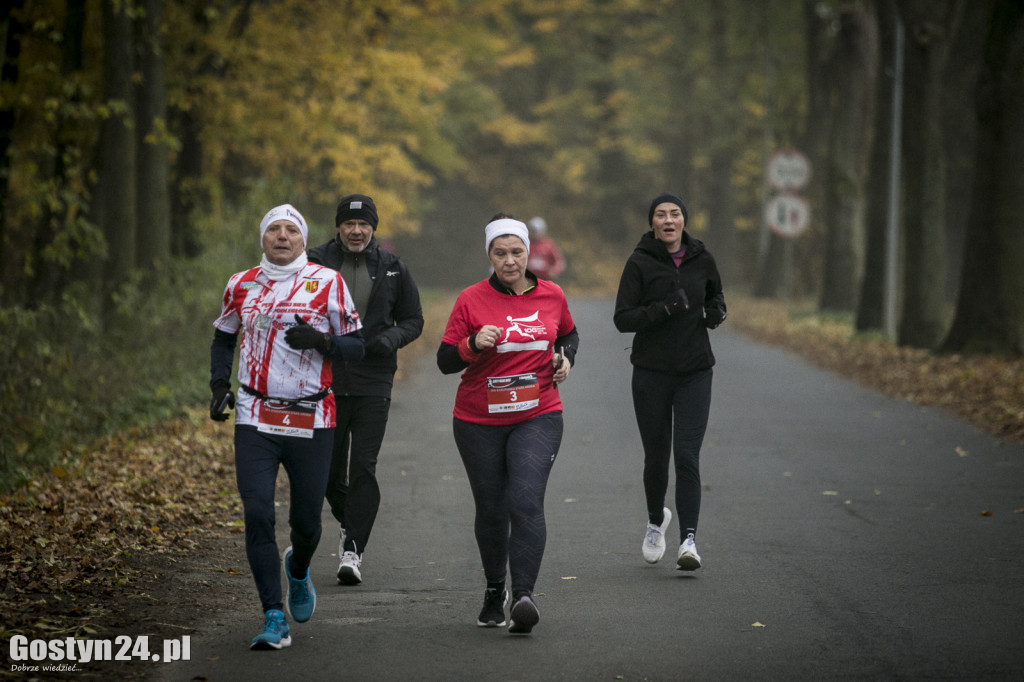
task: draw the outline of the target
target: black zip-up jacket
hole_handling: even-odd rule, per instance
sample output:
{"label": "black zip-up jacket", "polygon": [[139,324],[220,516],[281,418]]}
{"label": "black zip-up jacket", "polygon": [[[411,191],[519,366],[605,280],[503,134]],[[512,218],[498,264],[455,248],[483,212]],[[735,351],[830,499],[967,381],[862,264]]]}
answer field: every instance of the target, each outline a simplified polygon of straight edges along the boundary
{"label": "black zip-up jacket", "polygon": [[619,332],[635,332],[630,359],[633,365],[647,369],[679,375],[712,367],[715,363],[707,331],[725,319],[726,309],[720,277],[714,259],[703,243],[684,232],[683,241],[686,251],[680,266],[676,267],[663,242],[655,238],[653,230],[644,234],[626,263],[620,280],[613,319]]}
{"label": "black zip-up jacket", "polygon": [[365,250],[359,253],[345,252],[336,238],[307,251],[308,261],[339,270],[346,258],[354,258],[364,264],[373,283],[366,310],[359,310],[366,351],[363,359],[356,361],[334,360],[332,364],[333,377],[332,388],[336,395],[390,397],[397,365],[397,350],[409,344],[421,335],[424,322],[418,289],[409,271],[397,256],[379,247],[374,236]]}

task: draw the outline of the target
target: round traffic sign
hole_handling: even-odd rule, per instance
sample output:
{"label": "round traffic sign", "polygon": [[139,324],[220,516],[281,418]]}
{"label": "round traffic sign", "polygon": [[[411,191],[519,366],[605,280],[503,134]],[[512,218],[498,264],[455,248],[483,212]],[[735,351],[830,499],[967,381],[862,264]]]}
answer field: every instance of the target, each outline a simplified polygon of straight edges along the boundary
{"label": "round traffic sign", "polygon": [[797,195],[785,193],[776,196],[767,203],[765,209],[765,219],[771,230],[780,237],[789,238],[798,236],[804,232],[808,226],[810,215],[810,208],[808,202]]}
{"label": "round traffic sign", "polygon": [[792,148],[778,151],[769,158],[767,169],[769,184],[774,188],[781,191],[799,190],[806,186],[811,176],[811,164],[805,155]]}

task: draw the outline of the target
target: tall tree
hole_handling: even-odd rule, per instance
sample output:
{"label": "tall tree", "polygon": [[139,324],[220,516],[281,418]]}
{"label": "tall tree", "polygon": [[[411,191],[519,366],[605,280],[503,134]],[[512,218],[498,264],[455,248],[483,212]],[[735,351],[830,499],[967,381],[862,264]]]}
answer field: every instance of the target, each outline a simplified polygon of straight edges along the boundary
{"label": "tall tree", "polygon": [[1024,129],[1020,126],[1024,116],[1024,3],[1019,0],[996,0],[985,48],[982,67],[974,97],[979,126],[974,185],[960,289],[954,322],[942,346],[944,351],[1024,354],[1024,241],[1020,218],[1024,213]]}
{"label": "tall tree", "polygon": [[[11,161],[10,152],[13,141],[13,135],[18,111],[11,96],[5,96],[0,99],[0,262],[7,264],[13,260],[8,257],[9,219],[9,188]],[[21,35],[24,28],[20,16],[23,0],[15,0],[5,4],[0,16],[2,35],[2,48],[0,54],[0,86],[6,95],[18,80],[20,67]],[[5,275],[0,281],[0,285],[9,284]],[[8,273],[12,268],[5,266],[4,272]]]}
{"label": "tall tree", "polygon": [[863,204],[863,192],[874,111],[874,85],[877,72],[878,44],[876,27],[870,12],[861,3],[851,3],[838,11],[838,36],[829,69],[833,93],[831,98],[833,115],[828,146],[824,213],[826,247],[820,307],[827,310],[854,311],[862,274],[865,244]]}
{"label": "tall tree", "polygon": [[80,209],[85,203],[88,170],[82,160],[88,134],[84,135],[80,118],[90,118],[82,109],[87,110],[83,70],[85,29],[87,21],[86,0],[66,0],[64,22],[59,40],[60,48],[59,70],[64,101],[53,114],[52,142],[44,145],[45,152],[40,153],[39,174],[41,182],[47,187],[35,233],[30,261],[32,299],[39,302],[55,300],[71,282],[83,277],[79,264],[98,240],[96,228],[87,224],[82,218]]}
{"label": "tall tree", "polygon": [[879,42],[879,59],[875,81],[876,100],[869,165],[865,189],[865,215],[867,247],[865,251],[864,272],[858,305],[855,326],[858,331],[880,330],[884,327],[886,270],[886,241],[892,176],[890,172],[893,149],[893,111],[895,104],[893,94],[895,71],[895,44],[897,15],[894,0],[875,0],[874,5]]}
{"label": "tall tree", "polygon": [[135,267],[137,218],[136,207],[136,160],[133,107],[134,95],[132,80],[134,63],[133,54],[134,38],[132,20],[126,3],[119,0],[102,0],[103,45],[103,92],[108,114],[101,126],[98,151],[97,177],[92,216],[106,238],[107,257],[101,270],[94,273],[103,291],[108,293],[125,281]]}
{"label": "tall tree", "polygon": [[[704,127],[712,132],[708,157],[708,180],[706,192],[700,201],[708,214],[709,244],[714,253],[719,254],[718,265],[723,281],[737,283],[739,276],[739,259],[734,257],[734,248],[736,204],[733,185],[734,163],[739,131],[734,116],[725,115],[721,108],[707,110],[705,117],[709,118]],[[721,1],[711,4],[710,59],[714,82],[722,101],[737,101],[741,83],[730,77],[728,6]]]}
{"label": "tall tree", "polygon": [[952,41],[963,16],[966,0],[937,3],[930,0],[897,0],[906,28],[906,44],[903,137],[903,219],[904,237],[902,257],[903,285],[903,304],[897,341],[902,345],[923,348],[935,348],[946,329],[946,244],[945,233],[946,163],[941,127],[943,102],[949,94],[944,88],[944,73]]}
{"label": "tall tree", "polygon": [[137,107],[136,148],[138,152],[138,174],[137,213],[139,228],[137,242],[137,266],[145,268],[168,258],[171,253],[171,220],[170,211],[169,150],[170,136],[167,126],[167,100],[164,55],[164,0],[142,0],[142,15],[137,23],[141,79],[137,93]]}

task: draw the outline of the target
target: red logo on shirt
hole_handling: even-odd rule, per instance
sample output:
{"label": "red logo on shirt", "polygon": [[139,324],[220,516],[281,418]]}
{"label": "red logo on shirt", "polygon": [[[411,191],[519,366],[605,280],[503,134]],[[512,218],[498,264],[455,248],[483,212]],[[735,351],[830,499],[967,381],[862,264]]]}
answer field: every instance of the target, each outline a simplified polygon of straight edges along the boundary
{"label": "red logo on shirt", "polygon": [[319,281],[313,280],[307,280],[304,285],[306,293],[315,293],[318,289],[319,285]]}

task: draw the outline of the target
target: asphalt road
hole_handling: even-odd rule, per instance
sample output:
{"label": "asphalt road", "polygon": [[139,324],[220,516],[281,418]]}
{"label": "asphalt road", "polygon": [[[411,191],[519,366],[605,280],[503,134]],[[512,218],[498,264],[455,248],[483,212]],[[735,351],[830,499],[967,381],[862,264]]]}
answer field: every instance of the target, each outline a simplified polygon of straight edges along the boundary
{"label": "asphalt road", "polygon": [[[629,394],[628,336],[613,330],[608,300],[576,299],[569,302],[581,334],[581,356],[563,390],[566,431],[547,496],[548,546],[536,590],[542,620],[529,637],[475,626],[484,583],[472,535],[472,497],[451,435],[451,409],[458,378],[439,374],[432,359],[437,339],[421,339],[432,351],[395,391],[389,428],[379,465],[384,501],[363,564],[364,583],[354,587],[336,586],[336,527],[325,505],[325,534],[312,568],[319,603],[312,621],[292,625],[293,646],[282,651],[254,652],[247,645],[263,624],[254,588],[233,608],[199,616],[189,661],[160,665],[156,672],[164,680],[602,680],[1022,680],[1024,672],[1024,448],[995,439],[939,411],[888,398],[810,366],[795,356],[750,342],[725,327],[712,333],[717,364],[711,421],[702,456],[704,495],[698,544],[705,566],[691,575],[674,570],[673,545],[661,563],[648,566],[639,553],[645,522],[639,444]],[[281,504],[278,527],[281,549],[288,545],[286,506]]]}

